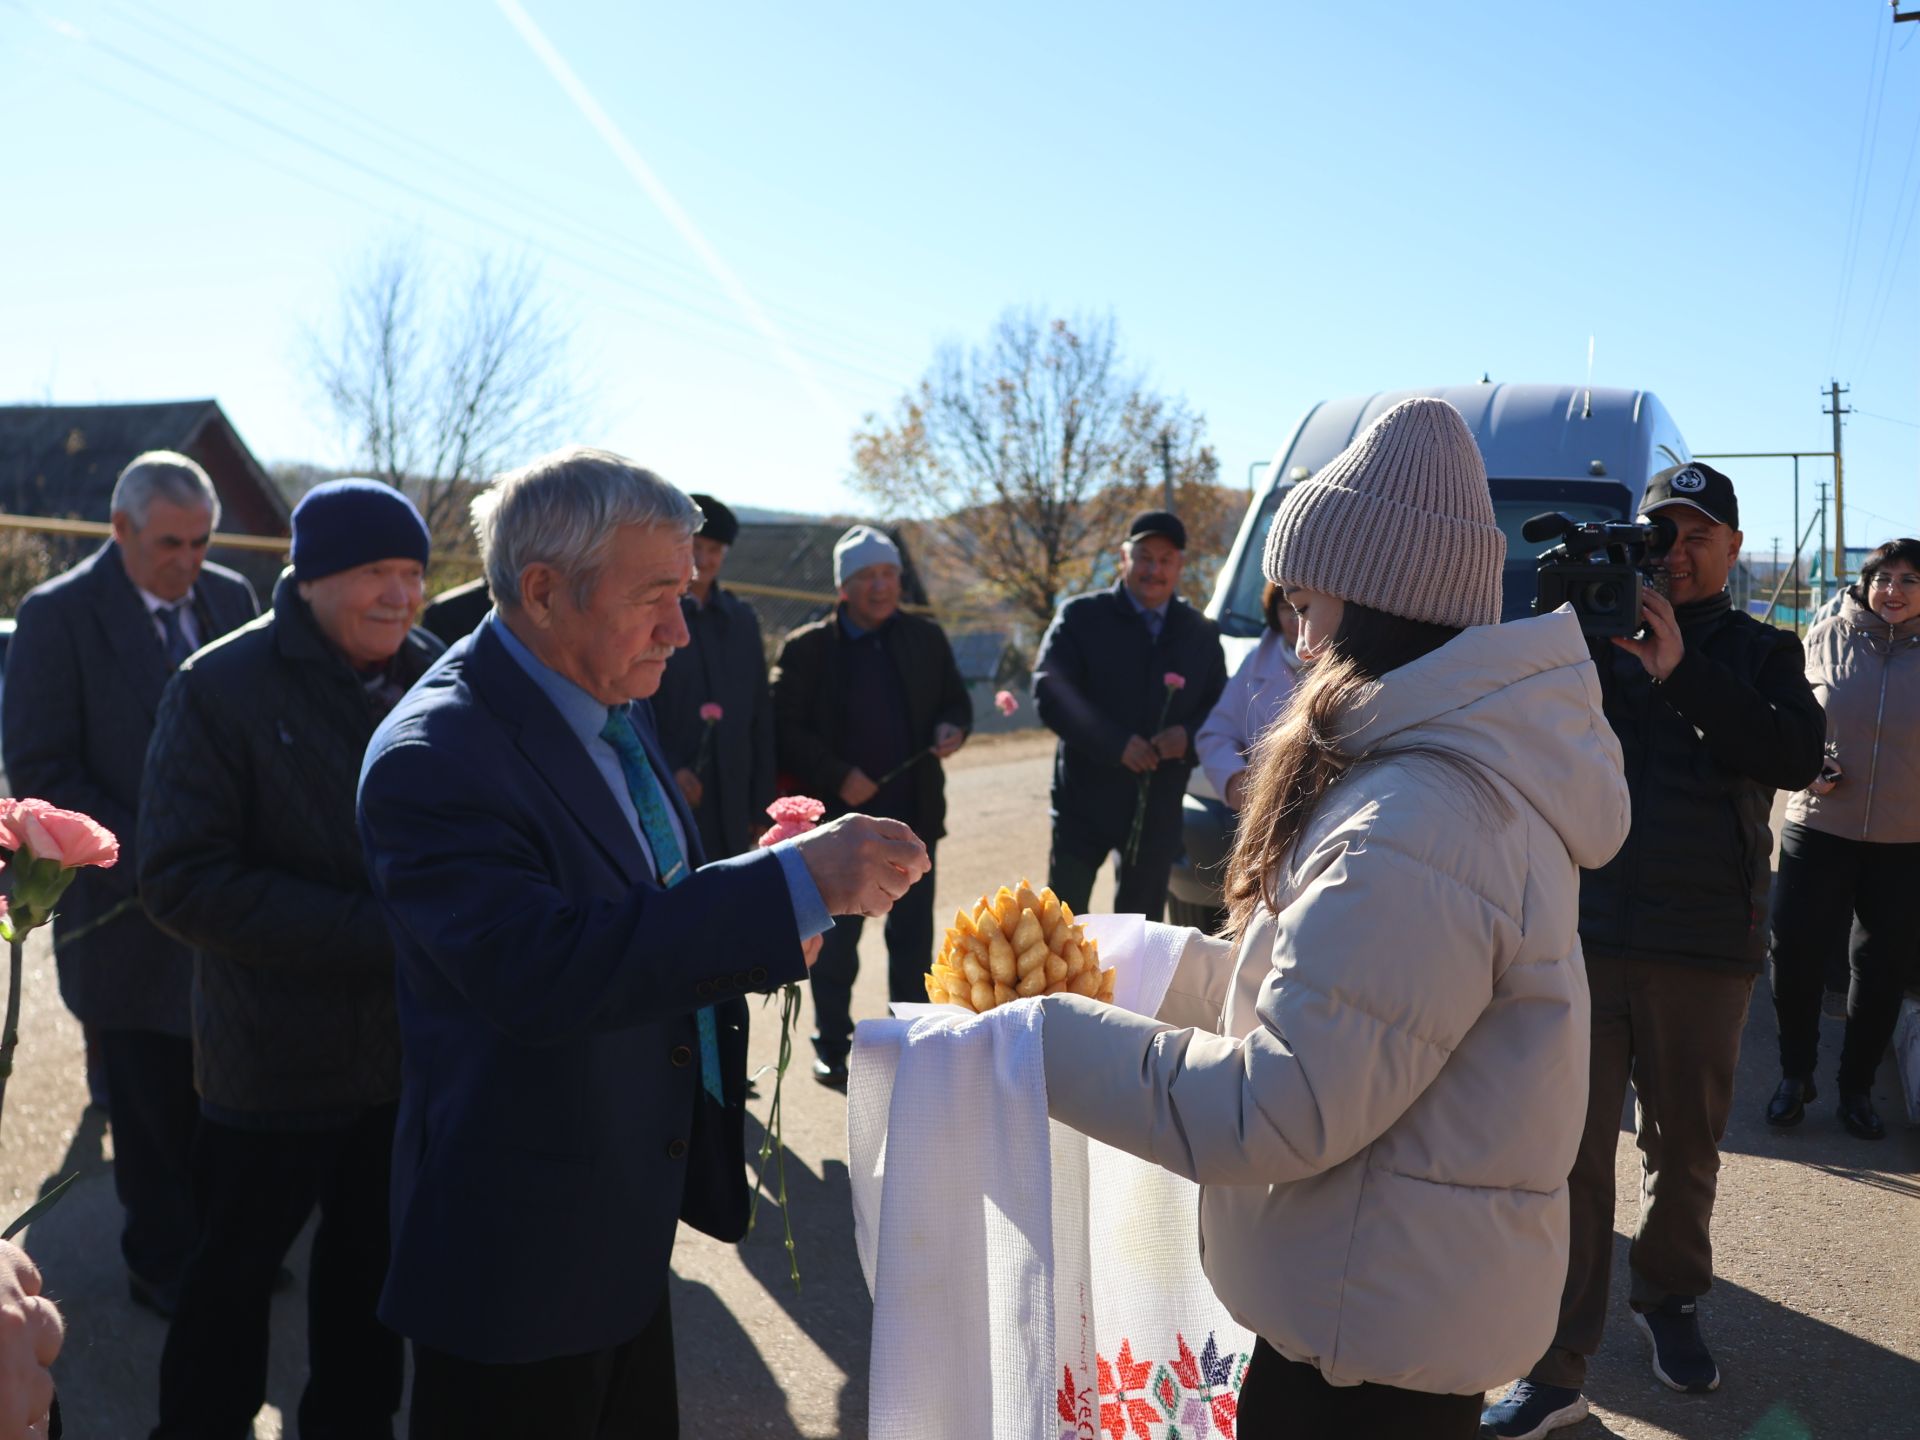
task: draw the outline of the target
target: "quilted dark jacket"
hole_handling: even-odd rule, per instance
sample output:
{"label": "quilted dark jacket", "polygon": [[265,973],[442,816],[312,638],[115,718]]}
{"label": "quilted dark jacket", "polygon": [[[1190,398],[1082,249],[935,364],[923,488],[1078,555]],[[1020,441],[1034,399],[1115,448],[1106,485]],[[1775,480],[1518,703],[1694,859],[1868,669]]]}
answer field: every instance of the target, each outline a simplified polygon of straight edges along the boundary
{"label": "quilted dark jacket", "polygon": [[1621,742],[1633,813],[1629,838],[1606,867],[1582,872],[1580,935],[1589,955],[1629,956],[1734,973],[1756,972],[1765,953],[1772,843],[1769,818],[1776,789],[1799,790],[1815,779],[1823,757],[1824,715],[1805,674],[1802,646],[1795,636],[1732,609],[1726,594],[1676,607],[1686,653],[1666,682],[1655,686],[1635,656],[1594,642],[1606,717]]}
{"label": "quilted dark jacket", "polygon": [[[271,612],[191,658],[165,691],[147,760],[139,817],[141,897],[156,923],[195,950],[193,1021],[197,1088],[210,1106],[272,1119],[339,1112],[394,1100],[400,1089],[392,946],[364,868],[356,826],[355,791],[364,751],[381,715],[359,678],[327,643],[289,575],[282,575]],[[410,686],[444,647],[417,628],[393,660],[392,678]]]}

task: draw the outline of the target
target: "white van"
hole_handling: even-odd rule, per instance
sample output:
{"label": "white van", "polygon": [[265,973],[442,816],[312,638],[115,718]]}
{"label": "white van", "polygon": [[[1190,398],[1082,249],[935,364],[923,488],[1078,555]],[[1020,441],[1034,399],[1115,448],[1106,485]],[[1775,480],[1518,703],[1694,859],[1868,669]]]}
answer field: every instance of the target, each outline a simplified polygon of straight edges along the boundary
{"label": "white van", "polygon": [[[1206,611],[1220,625],[1230,674],[1253,648],[1263,630],[1261,557],[1271,518],[1288,488],[1318,472],[1379,416],[1402,400],[1422,395],[1443,398],[1460,410],[1484,457],[1496,519],[1508,538],[1503,588],[1503,620],[1529,615],[1535,590],[1535,559],[1551,542],[1529,543],[1520,528],[1531,515],[1558,510],[1579,521],[1631,519],[1652,474],[1692,458],[1683,438],[1660,400],[1649,391],[1564,385],[1484,383],[1375,393],[1320,402],[1308,410],[1276,453],[1263,488],[1253,497]],[[1196,768],[1185,800],[1186,857],[1173,869],[1168,917],[1182,924],[1206,925],[1218,903],[1219,872],[1232,832],[1232,817]]]}

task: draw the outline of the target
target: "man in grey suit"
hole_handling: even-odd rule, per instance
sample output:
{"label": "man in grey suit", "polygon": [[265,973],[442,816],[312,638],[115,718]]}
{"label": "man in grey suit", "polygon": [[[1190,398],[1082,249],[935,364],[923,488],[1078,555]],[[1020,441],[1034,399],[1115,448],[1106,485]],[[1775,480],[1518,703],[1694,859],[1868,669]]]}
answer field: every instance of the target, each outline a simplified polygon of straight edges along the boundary
{"label": "man in grey suit", "polygon": [[170,1315],[195,1231],[189,1165],[197,1117],[189,1018],[191,952],[155,928],[137,900],[136,812],[145,756],[162,692],[177,665],[196,649],[254,618],[259,603],[244,577],[204,560],[220,507],[207,473],[184,454],[157,450],[140,455],[121,473],[111,499],[113,539],[77,566],[31,591],[19,609],[0,714],[0,743],[12,792],[87,813],[116,833],[121,849],[117,866],[81,872],[67,892],[53,927],[62,999],[99,1038],[114,1139],[116,1188],[126,1213],[121,1245],[135,1302]]}

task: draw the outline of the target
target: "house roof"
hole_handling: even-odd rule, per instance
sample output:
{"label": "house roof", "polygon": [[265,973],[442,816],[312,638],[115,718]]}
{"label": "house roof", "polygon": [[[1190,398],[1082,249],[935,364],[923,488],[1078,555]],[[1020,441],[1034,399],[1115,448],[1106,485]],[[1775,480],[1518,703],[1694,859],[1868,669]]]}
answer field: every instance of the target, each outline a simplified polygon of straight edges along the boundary
{"label": "house roof", "polygon": [[112,490],[120,472],[136,455],[151,449],[172,449],[189,455],[207,469],[222,504],[221,529],[253,534],[284,535],[288,530],[290,508],[214,399],[171,402],[58,406],[0,406],[0,508],[12,513],[107,521]]}

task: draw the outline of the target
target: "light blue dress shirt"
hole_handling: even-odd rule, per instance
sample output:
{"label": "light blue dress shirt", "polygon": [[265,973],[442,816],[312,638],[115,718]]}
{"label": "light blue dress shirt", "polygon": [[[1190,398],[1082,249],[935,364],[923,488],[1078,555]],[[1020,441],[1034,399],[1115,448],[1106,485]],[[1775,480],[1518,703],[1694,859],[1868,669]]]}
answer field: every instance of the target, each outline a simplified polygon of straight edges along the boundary
{"label": "light blue dress shirt", "polygon": [[1129,587],[1123,584],[1122,589],[1131,605],[1144,620],[1149,614],[1155,618],[1149,623],[1149,631],[1156,639],[1163,628],[1169,612],[1171,599],[1154,608],[1144,605]]}
{"label": "light blue dress shirt", "polygon": [[[606,724],[609,707],[537,658],[495,613],[487,622],[513,659],[554,705],[571,731],[576,735],[619,807],[656,876],[659,870],[644,834],[616,750],[599,734]],[[772,847],[787,883],[801,940],[806,941],[834,927],[826,905],[801,856],[790,843]],[[684,829],[676,807],[668,803],[667,817],[683,853],[690,853]]]}

